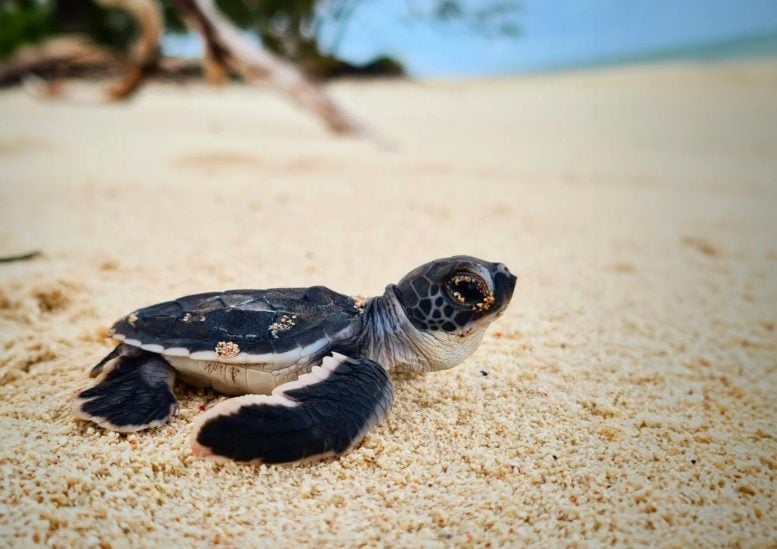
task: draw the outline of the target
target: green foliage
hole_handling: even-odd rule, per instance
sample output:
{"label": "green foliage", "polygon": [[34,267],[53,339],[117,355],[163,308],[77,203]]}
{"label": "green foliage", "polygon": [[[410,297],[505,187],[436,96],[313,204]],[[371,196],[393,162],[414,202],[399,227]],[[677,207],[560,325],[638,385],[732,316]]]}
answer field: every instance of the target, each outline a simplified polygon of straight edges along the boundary
{"label": "green foliage", "polygon": [[135,21],[126,11],[114,8],[106,8],[99,5],[93,0],[53,0],[53,6],[57,32],[64,33],[75,33],[87,36],[98,43],[120,51],[125,51],[130,43],[135,31]]}
{"label": "green foliage", "polygon": [[438,0],[431,11],[432,18],[445,23],[463,23],[467,30],[483,35],[493,37],[505,37],[514,38],[520,36],[520,28],[517,21],[517,16],[520,6],[517,0],[492,0],[488,2],[453,0]]}
{"label": "green foliage", "polygon": [[48,5],[38,3],[34,0],[17,0],[0,2],[0,58],[7,57],[23,45],[36,42],[51,34],[53,27],[53,20],[51,10]]}
{"label": "green foliage", "polygon": [[23,45],[34,43],[58,34],[78,34],[89,37],[96,42],[118,50],[125,50],[129,44],[135,31],[135,23],[132,17],[123,10],[102,8],[92,0],[59,0],[48,2],[33,0],[0,0],[0,58],[9,56]]}

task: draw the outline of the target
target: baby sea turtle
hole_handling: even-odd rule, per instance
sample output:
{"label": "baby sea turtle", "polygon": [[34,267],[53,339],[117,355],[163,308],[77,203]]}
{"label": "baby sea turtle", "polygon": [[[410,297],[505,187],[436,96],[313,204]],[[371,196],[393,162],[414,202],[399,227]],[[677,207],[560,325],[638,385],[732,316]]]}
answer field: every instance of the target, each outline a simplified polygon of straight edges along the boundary
{"label": "baby sea turtle", "polygon": [[193,454],[267,463],[281,463],[340,455],[359,442],[369,429],[385,416],[393,400],[393,388],[387,372],[426,372],[453,368],[476,350],[488,325],[503,313],[512,296],[517,278],[504,266],[464,255],[429,262],[408,273],[398,284],[388,284],[383,295],[367,299],[349,297],[322,286],[260,290],[237,290],[193,295],[139,309],[114,324],[114,337],[121,343],[92,369],[90,376],[99,378],[94,386],[79,392],[72,406],[77,417],[90,420],[107,429],[123,432],[136,431],[164,424],[178,408],[172,385],[177,374],[185,382],[237,396],[220,402],[199,416],[193,440]]}

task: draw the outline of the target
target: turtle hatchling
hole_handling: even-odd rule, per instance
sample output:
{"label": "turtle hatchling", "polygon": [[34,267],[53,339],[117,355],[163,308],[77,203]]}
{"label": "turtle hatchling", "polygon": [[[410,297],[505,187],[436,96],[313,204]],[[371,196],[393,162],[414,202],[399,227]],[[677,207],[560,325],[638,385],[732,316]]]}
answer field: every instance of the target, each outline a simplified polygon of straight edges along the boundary
{"label": "turtle hatchling", "polygon": [[397,283],[388,285],[383,295],[365,299],[350,297],[321,286],[259,290],[235,290],[193,295],[139,309],[118,321],[112,328],[119,345],[94,367],[89,376],[98,378],[94,385],[78,393],[72,407],[76,416],[114,431],[133,432],[164,424],[178,409],[173,387],[176,377],[189,384],[236,396],[222,401],[198,416],[191,445],[194,455],[261,463],[286,463],[341,455],[359,442],[370,428],[385,416],[394,398],[389,372],[420,373],[448,369],[462,362],[477,348],[488,325],[504,312],[512,297],[517,279],[504,264],[487,262],[467,255],[434,260],[413,270]]}

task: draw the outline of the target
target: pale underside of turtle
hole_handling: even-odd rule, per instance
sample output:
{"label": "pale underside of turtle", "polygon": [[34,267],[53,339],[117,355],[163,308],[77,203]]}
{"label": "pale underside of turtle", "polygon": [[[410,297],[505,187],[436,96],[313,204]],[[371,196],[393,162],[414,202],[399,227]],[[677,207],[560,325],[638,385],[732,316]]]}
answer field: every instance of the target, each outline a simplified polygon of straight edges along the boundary
{"label": "pale underside of turtle", "polygon": [[408,274],[396,285],[389,285],[383,295],[368,299],[349,297],[322,286],[260,290],[236,290],[192,295],[140,309],[119,320],[112,329],[120,344],[91,371],[98,383],[78,394],[72,406],[76,416],[124,433],[163,425],[178,408],[172,385],[176,377],[194,386],[209,387],[229,395],[243,395],[221,402],[198,417],[192,449],[196,455],[268,463],[281,463],[340,455],[359,442],[369,429],[385,416],[394,398],[388,371],[425,372],[450,368],[468,357],[477,347],[488,324],[502,313],[512,297],[516,278],[504,266],[464,255],[429,262]]}

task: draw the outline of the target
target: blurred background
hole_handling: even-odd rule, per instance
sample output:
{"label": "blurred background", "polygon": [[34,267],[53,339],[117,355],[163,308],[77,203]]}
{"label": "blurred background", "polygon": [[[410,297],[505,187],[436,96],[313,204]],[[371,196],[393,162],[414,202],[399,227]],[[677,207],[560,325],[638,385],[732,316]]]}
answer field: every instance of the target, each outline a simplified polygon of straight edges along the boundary
{"label": "blurred background", "polygon": [[[323,78],[357,72],[392,74],[403,73],[413,77],[467,76],[560,70],[671,59],[705,60],[737,57],[774,55],[777,50],[777,9],[771,0],[670,0],[631,2],[612,0],[558,1],[524,0],[222,0],[217,3],[221,10],[255,41],[304,68],[309,73]],[[3,0],[0,10],[0,58],[8,58],[22,46],[67,33],[77,33],[109,47],[127,52],[137,23],[127,11],[91,0]],[[163,0],[164,30],[161,48],[163,56],[200,57],[204,49],[199,39],[188,32],[173,0]]]}

